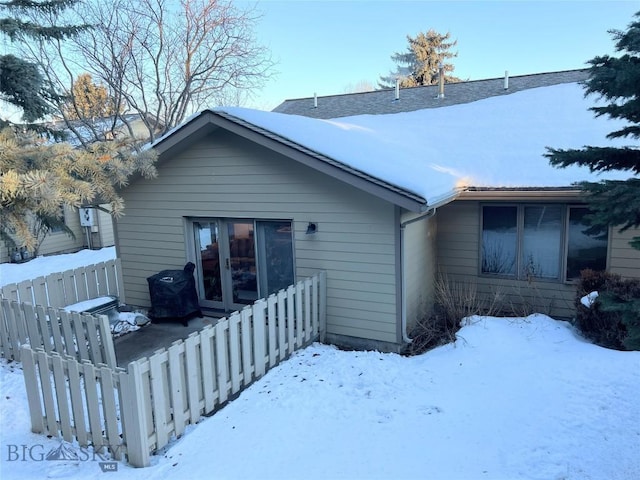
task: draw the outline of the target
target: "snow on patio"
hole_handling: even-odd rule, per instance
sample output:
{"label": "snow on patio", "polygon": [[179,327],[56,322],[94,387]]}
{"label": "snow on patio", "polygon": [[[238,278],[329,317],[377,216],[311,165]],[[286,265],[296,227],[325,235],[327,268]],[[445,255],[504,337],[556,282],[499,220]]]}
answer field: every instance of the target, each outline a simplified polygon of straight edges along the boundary
{"label": "snow on patio", "polygon": [[[582,479],[625,480],[636,478],[640,468],[640,352],[617,352],[590,344],[578,336],[570,325],[539,314],[525,318],[472,317],[459,332],[457,342],[411,358],[373,352],[345,352],[319,343],[299,352],[262,378],[214,416],[189,429],[166,450],[153,457],[151,467],[137,470],[119,462],[113,478],[135,479],[198,478],[235,479],[383,479],[398,478],[467,479]],[[0,476],[4,479],[63,478],[70,479],[104,478],[99,459],[72,445],[65,451],[78,451],[78,459],[45,460],[46,453],[59,447],[61,441],[30,433],[29,415],[20,366],[2,361],[0,371],[0,430],[2,449]]]}

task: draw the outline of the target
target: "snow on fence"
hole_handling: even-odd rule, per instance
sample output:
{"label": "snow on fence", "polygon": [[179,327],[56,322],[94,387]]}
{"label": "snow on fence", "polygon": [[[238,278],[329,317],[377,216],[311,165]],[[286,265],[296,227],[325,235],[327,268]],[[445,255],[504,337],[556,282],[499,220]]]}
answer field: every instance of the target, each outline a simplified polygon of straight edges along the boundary
{"label": "snow on fence", "polygon": [[149,466],[151,453],[167,445],[171,438],[182,436],[187,425],[197,423],[202,417],[210,414],[295,351],[314,341],[324,340],[326,325],[326,274],[322,272],[224,318],[150,356],[130,363],[126,369],[98,367],[87,362],[79,363],[75,359],[24,346],[21,353],[33,432],[61,436],[69,442],[75,438],[80,445],[111,450],[114,459],[125,453],[130,464],[138,467]]}
{"label": "snow on fence", "polygon": [[0,290],[0,297],[25,303],[59,308],[97,297],[112,295],[119,298],[120,303],[125,303],[120,263],[120,258],[88,266],[40,277],[15,284],[4,285]]}
{"label": "snow on fence", "polygon": [[96,365],[105,364],[110,367],[116,367],[116,359],[108,317],[104,315],[94,316],[86,313],[68,312],[63,309],[31,305],[30,303],[21,303],[14,300],[2,299],[0,303],[0,355],[5,358],[21,361],[21,345],[29,344],[33,349],[42,348],[45,353],[56,352],[60,355],[73,357],[80,361],[88,361]]}

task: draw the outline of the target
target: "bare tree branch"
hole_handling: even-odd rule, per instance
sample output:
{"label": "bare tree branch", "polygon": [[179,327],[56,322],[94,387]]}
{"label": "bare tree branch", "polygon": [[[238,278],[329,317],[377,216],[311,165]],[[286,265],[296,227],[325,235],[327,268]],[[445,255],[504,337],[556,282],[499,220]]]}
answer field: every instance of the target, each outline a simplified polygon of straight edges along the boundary
{"label": "bare tree branch", "polygon": [[252,29],[260,17],[254,9],[241,10],[229,0],[116,0],[109,2],[89,0],[74,7],[76,18],[94,26],[72,39],[57,43],[56,48],[43,44],[31,49],[31,56],[38,59],[59,91],[70,91],[78,75],[87,71],[98,82],[107,87],[116,113],[113,120],[125,125],[131,136],[133,132],[129,114],[135,113],[146,127],[148,138],[152,140],[184,121],[186,117],[205,107],[215,107],[230,101],[241,103],[270,78],[274,64],[267,49],[256,42]]}

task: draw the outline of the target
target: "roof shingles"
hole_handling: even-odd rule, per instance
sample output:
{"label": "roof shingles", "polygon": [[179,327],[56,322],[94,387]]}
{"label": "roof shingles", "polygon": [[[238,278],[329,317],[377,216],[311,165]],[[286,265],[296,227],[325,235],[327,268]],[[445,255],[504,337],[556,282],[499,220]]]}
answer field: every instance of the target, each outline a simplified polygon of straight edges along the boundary
{"label": "roof shingles", "polygon": [[566,83],[583,82],[588,76],[588,70],[584,69],[509,77],[508,88],[504,88],[505,78],[498,78],[445,84],[445,98],[438,98],[439,89],[438,85],[425,86],[400,89],[398,101],[395,97],[395,89],[387,89],[358,93],[317,97],[317,107],[314,107],[314,98],[307,98],[286,100],[272,111],[276,112],[323,119],[370,114],[389,114],[441,107],[471,102],[495,96],[505,95],[528,89]]}

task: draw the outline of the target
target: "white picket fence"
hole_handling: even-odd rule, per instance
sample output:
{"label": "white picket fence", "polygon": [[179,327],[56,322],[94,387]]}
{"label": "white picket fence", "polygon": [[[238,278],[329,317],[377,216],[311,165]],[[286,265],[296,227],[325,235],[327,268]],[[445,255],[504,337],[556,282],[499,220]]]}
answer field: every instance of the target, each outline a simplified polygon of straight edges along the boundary
{"label": "white picket fence", "polygon": [[44,276],[14,284],[6,285],[0,288],[0,297],[19,302],[58,308],[99,297],[112,295],[119,298],[120,303],[125,303],[123,284],[120,263],[120,258],[104,262]]}
{"label": "white picket fence", "polygon": [[116,357],[108,317],[104,315],[92,315],[84,313],[68,312],[63,309],[39,306],[2,299],[0,303],[0,356],[10,360],[21,361],[21,346],[27,344],[32,348],[40,348],[47,353],[56,352],[60,355],[74,358],[81,362],[88,361],[96,365],[105,364],[110,367],[116,367]]}
{"label": "white picket fence", "polygon": [[14,284],[5,285],[0,290],[0,355],[4,358],[21,361],[21,345],[28,344],[34,349],[41,348],[48,353],[55,351],[60,355],[73,357],[80,361],[89,361],[96,365],[103,364],[113,367],[117,365],[107,317],[65,312],[62,307],[95,298],[110,295],[118,297],[120,302],[124,304],[124,292],[119,259],[109,261],[44,276]]}
{"label": "white picket fence", "polygon": [[321,272],[223,319],[148,357],[130,363],[126,369],[101,367],[24,345],[21,352],[33,432],[61,436],[68,441],[76,440],[80,445],[111,450],[114,459],[125,453],[130,464],[139,467],[148,466],[152,452],[165,446],[172,438],[182,436],[187,425],[196,423],[204,416],[210,414],[295,351],[315,341],[324,339],[326,328],[326,275]]}
{"label": "white picket fence", "polygon": [[32,432],[62,437],[65,441],[72,442],[75,438],[80,446],[93,446],[94,450],[101,453],[108,451],[114,459],[121,459],[124,452],[123,425],[120,414],[120,405],[126,405],[126,399],[127,373],[121,368],[112,369],[105,365],[97,366],[87,361],[80,363],[71,357],[59,355],[55,352],[48,353],[41,349],[33,350],[27,345],[23,345],[21,355],[31,422]]}

